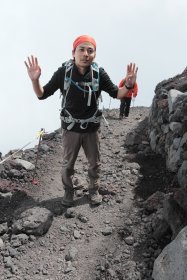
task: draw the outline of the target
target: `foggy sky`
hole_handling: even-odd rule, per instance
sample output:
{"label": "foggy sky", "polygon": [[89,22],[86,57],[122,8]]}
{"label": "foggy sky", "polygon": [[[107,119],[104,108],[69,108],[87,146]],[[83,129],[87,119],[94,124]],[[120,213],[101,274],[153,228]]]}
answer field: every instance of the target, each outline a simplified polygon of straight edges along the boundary
{"label": "foggy sky", "polygon": [[[150,106],[154,95],[154,89],[159,82],[182,72],[186,66],[187,38],[186,34],[187,20],[187,0],[118,0],[114,1],[102,0],[87,1],[83,0],[31,0],[0,0],[0,23],[1,45],[0,59],[1,63],[0,72],[1,81],[0,140],[0,152],[6,153],[11,149],[20,148],[30,141],[34,141],[32,145],[36,142],[37,133],[42,127],[47,131],[53,131],[60,127],[59,111],[61,102],[59,98],[60,93],[56,92],[53,96],[43,101],[39,101],[34,93],[23,61],[32,54],[38,57],[39,63],[42,69],[41,82],[44,85],[63,62],[71,58],[72,44],[75,38],[82,34],[88,34],[94,37],[97,43],[97,53],[96,60],[108,73],[114,83],[118,84],[126,72],[126,67],[129,62],[134,62],[139,66],[137,82],[140,88],[134,106]],[[119,108],[119,100],[111,100],[107,93],[102,93],[104,102],[101,106],[115,108]]]}

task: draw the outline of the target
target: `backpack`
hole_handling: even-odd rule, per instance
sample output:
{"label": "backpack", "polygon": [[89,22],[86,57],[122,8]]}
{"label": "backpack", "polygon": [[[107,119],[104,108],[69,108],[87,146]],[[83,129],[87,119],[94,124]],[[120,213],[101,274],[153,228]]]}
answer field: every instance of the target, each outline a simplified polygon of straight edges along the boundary
{"label": "backpack", "polygon": [[[80,123],[80,128],[82,129],[86,129],[88,125],[89,122],[93,122],[96,123],[100,122],[102,115],[102,114],[98,115],[99,107],[99,99],[97,102],[97,109],[93,116],[87,119],[77,119],[73,118],[69,111],[66,108],[66,100],[70,87],[71,83],[73,84],[80,90],[88,93],[88,99],[87,106],[91,106],[91,101],[92,93],[95,92],[99,91],[99,68],[97,63],[93,62],[91,65],[92,77],[92,81],[90,82],[83,82],[80,84],[77,83],[72,80],[72,72],[74,64],[74,62],[71,58],[70,60],[64,63],[63,66],[66,66],[65,67],[64,90],[62,95],[63,95],[61,106],[61,121],[62,121],[69,124],[67,128],[69,130],[71,130],[75,124],[76,123]],[[88,90],[83,89],[86,85],[88,88]]]}

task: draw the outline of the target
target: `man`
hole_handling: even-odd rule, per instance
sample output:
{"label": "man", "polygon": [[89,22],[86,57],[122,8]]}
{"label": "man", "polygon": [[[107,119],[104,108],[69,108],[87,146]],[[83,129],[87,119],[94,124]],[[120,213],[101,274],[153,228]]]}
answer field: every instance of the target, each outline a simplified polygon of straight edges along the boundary
{"label": "man", "polygon": [[[129,116],[131,101],[133,97],[134,100],[137,95],[138,91],[138,87],[137,83],[135,83],[133,88],[129,90],[129,91],[126,95],[125,97],[120,100],[120,110],[119,119],[123,119],[124,115],[127,118]],[[119,88],[123,87],[125,82],[125,79],[122,79],[119,85]]]}
{"label": "man", "polygon": [[44,99],[50,96],[60,89],[63,95],[63,99],[61,115],[63,134],[62,138],[63,144],[62,180],[62,183],[65,191],[62,204],[68,207],[73,206],[74,190],[72,180],[74,172],[74,165],[81,147],[82,147],[86,156],[88,161],[89,190],[90,204],[97,205],[102,202],[102,197],[99,193],[99,181],[98,183],[100,162],[99,143],[98,130],[100,125],[101,113],[98,108],[98,99],[102,91],[107,92],[112,98],[123,98],[134,85],[136,81],[136,77],[138,68],[132,63],[127,66],[126,82],[124,86],[120,88],[113,84],[108,75],[103,68],[99,67],[94,62],[96,55],[96,44],[95,39],[87,35],[83,35],[76,38],[73,44],[73,48],[72,53],[73,59],[63,64],[53,75],[51,79],[45,86],[41,87],[39,80],[41,74],[41,70],[37,58],[33,56],[29,57],[25,63],[34,91],[39,99]]}

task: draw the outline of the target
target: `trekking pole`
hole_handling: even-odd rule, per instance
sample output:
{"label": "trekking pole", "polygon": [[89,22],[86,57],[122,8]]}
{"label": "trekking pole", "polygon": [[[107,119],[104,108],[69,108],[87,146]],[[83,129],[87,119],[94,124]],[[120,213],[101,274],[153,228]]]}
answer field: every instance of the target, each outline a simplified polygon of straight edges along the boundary
{"label": "trekking pole", "polygon": [[104,115],[102,113],[102,116],[105,122],[108,129],[109,129],[109,124]]}
{"label": "trekking pole", "polygon": [[110,96],[109,107],[109,111],[110,109],[111,102],[111,98]]}
{"label": "trekking pole", "polygon": [[107,127],[109,130],[109,124],[104,115],[104,105],[102,111],[102,116]]}
{"label": "trekking pole", "polygon": [[39,133],[39,141],[37,149],[37,153],[35,162],[35,166],[33,174],[32,183],[32,184],[37,185],[39,181],[35,179],[36,172],[37,162],[38,164],[39,151],[40,145],[42,138],[43,135],[45,131],[42,127]]}
{"label": "trekking pole", "polygon": [[134,106],[135,98],[133,96],[132,100],[133,104],[133,112],[134,110]]}

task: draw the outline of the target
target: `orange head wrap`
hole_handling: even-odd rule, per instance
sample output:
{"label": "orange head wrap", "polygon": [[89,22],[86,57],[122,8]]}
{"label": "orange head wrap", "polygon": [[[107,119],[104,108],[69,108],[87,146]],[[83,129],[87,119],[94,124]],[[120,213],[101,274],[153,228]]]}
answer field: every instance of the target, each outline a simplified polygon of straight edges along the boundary
{"label": "orange head wrap", "polygon": [[75,50],[78,45],[82,43],[87,42],[91,43],[95,48],[96,50],[96,41],[91,36],[87,35],[82,35],[78,37],[77,37],[73,43],[73,50]]}

